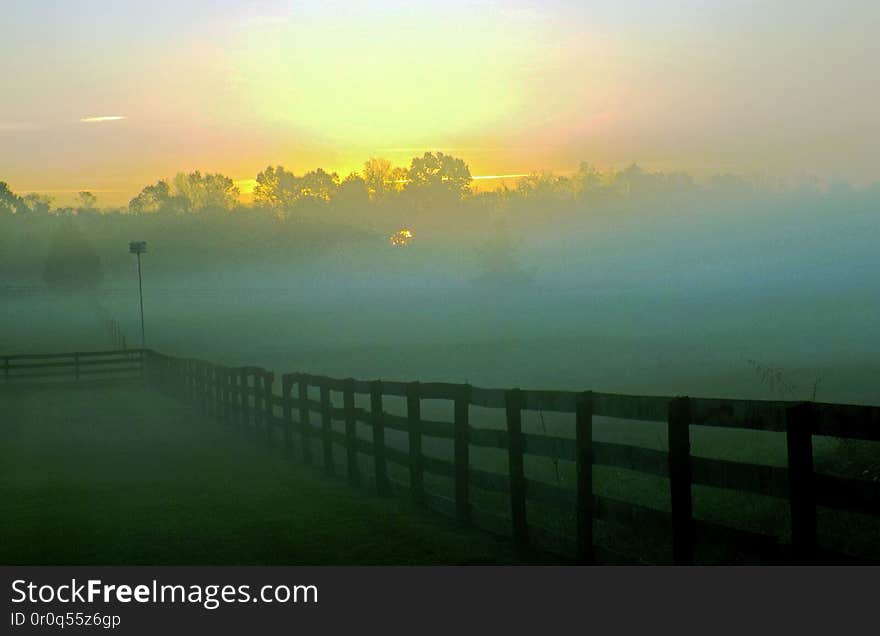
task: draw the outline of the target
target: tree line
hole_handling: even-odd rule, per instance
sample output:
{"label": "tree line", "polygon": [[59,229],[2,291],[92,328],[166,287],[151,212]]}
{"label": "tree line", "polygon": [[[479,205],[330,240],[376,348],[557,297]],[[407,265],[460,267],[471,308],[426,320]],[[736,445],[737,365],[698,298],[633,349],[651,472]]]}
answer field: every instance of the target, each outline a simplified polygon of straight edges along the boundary
{"label": "tree line", "polygon": [[[93,193],[79,192],[74,206],[53,208],[49,198],[38,194],[18,195],[0,181],[0,284],[45,284],[51,287],[95,286],[104,278],[126,273],[130,258],[125,248],[131,239],[147,240],[157,257],[151,260],[151,275],[173,280],[183,273],[216,272],[218,267],[239,266],[271,276],[323,258],[358,263],[356,267],[395,265],[432,257],[443,263],[472,263],[488,281],[523,281],[531,274],[520,255],[525,246],[552,246],[568,241],[584,246],[591,237],[618,236],[622,231],[621,218],[640,219],[629,227],[651,227],[678,219],[684,231],[694,218],[723,219],[727,225],[747,218],[760,225],[785,224],[794,236],[819,218],[868,217],[878,209],[880,184],[855,189],[843,181],[827,184],[809,178],[790,183],[723,174],[701,182],[682,172],[650,172],[634,164],[622,170],[600,171],[584,162],[572,174],[534,173],[490,190],[474,188],[469,166],[461,159],[439,152],[414,157],[407,168],[381,158],[370,158],[359,171],[340,178],[338,174],[319,169],[297,174],[283,166],[268,166],[256,176],[252,203],[244,205],[234,181],[225,175],[193,171],[146,186],[124,208],[101,208]],[[416,251],[395,249],[412,243],[420,246]]]}
{"label": "tree line", "polygon": [[[558,175],[551,172],[535,172],[517,179],[513,185],[504,182],[494,189],[474,190],[470,168],[464,160],[442,152],[427,152],[411,160],[409,167],[393,165],[388,159],[374,157],[365,162],[362,169],[344,176],[318,168],[298,175],[281,165],[267,167],[256,175],[251,205],[242,205],[240,190],[231,177],[219,173],[183,172],[145,187],[123,208],[99,210],[97,198],[90,192],[79,192],[75,205],[53,208],[51,197],[36,193],[19,196],[0,180],[0,215],[84,214],[108,211],[135,214],[190,214],[208,211],[261,210],[279,218],[294,217],[297,211],[323,213],[334,210],[354,214],[373,205],[402,206],[414,211],[441,206],[455,205],[470,200],[503,204],[530,203],[542,200],[553,204],[626,198],[670,197],[709,192],[727,196],[779,190],[819,193],[823,188],[817,180],[805,177],[793,183],[725,174],[700,182],[684,172],[650,172],[633,163],[625,169],[601,171],[585,161],[571,175]],[[846,182],[836,181],[825,190],[840,192],[851,188]]]}

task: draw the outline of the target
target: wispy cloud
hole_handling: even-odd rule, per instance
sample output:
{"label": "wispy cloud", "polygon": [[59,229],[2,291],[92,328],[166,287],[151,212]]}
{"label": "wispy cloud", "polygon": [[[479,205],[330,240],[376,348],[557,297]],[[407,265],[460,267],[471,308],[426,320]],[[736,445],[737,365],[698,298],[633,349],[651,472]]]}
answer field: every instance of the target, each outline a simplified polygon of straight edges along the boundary
{"label": "wispy cloud", "polygon": [[85,117],[80,119],[79,121],[85,123],[97,123],[114,121],[123,120],[127,118],[124,116],[119,116],[116,115],[112,116],[99,116]]}

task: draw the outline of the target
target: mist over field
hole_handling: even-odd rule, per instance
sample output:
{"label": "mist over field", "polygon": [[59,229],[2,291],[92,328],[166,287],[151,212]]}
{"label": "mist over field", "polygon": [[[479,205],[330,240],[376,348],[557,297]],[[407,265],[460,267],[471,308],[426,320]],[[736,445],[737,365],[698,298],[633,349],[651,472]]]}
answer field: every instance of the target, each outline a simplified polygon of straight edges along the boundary
{"label": "mist over field", "polygon": [[[136,345],[139,340],[134,264],[126,243],[145,239],[144,286],[148,346],[173,353],[344,376],[467,380],[473,383],[655,393],[878,402],[878,229],[880,129],[876,123],[877,2],[691,2],[384,2],[374,6],[270,2],[159,2],[154,11],[100,10],[96,1],[55,5],[48,21],[43,7],[24,3],[9,12],[0,52],[21,63],[0,106],[0,211],[0,283],[3,287],[3,349],[102,346],[103,331],[88,327],[95,297]],[[65,245],[66,225],[77,228],[101,266],[77,273],[58,257],[50,285],[45,276],[53,235]],[[413,235],[394,246],[390,238],[403,230]]]}
{"label": "mist over field", "polygon": [[876,0],[613,0],[480,0],[348,2],[154,0],[147,6],[101,0],[5,3],[0,22],[0,60],[8,61],[0,99],[0,564],[48,565],[797,564],[880,563],[880,129],[877,118],[880,5]]}
{"label": "mist over field", "polygon": [[[139,343],[136,270],[126,242],[146,239],[149,248],[143,259],[147,345],[161,351],[227,363],[264,365],[277,371],[303,371],[343,377],[464,381],[485,386],[595,390],[634,393],[878,403],[880,336],[878,332],[878,188],[812,182],[772,183],[730,176],[698,181],[681,174],[650,173],[637,167],[601,175],[584,165],[572,178],[537,173],[506,188],[466,193],[401,187],[390,193],[360,192],[361,199],[306,197],[292,202],[141,211],[72,209],[2,216],[3,350],[13,352],[105,346],[93,305],[98,302],[123,326],[130,347]],[[53,240],[74,227],[100,260],[100,281],[46,287],[45,264]],[[388,239],[403,227],[413,236],[400,246]]]}

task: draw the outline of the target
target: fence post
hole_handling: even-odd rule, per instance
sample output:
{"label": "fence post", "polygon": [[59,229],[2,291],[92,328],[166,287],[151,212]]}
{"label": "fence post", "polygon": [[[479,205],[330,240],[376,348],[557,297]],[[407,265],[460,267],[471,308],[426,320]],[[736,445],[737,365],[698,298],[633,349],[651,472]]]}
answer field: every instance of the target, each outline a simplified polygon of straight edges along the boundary
{"label": "fence post", "polygon": [[254,375],[254,428],[253,430],[254,434],[259,433],[261,426],[265,425],[264,408],[265,410],[264,399],[265,371],[260,368]]}
{"label": "fence post", "polygon": [[694,529],[692,511],[692,471],[689,436],[691,417],[691,406],[689,397],[679,397],[671,400],[668,409],[668,455],[671,503],[673,560],[675,564],[693,564]]}
{"label": "fence post", "polygon": [[410,487],[413,502],[418,505],[424,505],[423,473],[420,398],[420,384],[416,382],[409,382],[406,389],[408,427],[409,455]]}
{"label": "fence post", "polygon": [[193,382],[191,368],[191,361],[187,359],[181,361],[183,380],[183,397],[188,401],[192,401],[193,396],[192,383]]}
{"label": "fence post", "polygon": [[299,409],[299,416],[301,432],[302,453],[304,463],[308,465],[312,464],[311,432],[310,415],[311,408],[309,404],[308,387],[308,382],[309,376],[305,374],[299,374],[297,377],[298,387]]}
{"label": "fence post", "polygon": [[791,523],[792,559],[797,563],[812,563],[816,561],[817,543],[817,522],[815,484],[813,461],[812,435],[817,429],[817,410],[814,404],[804,403],[789,407],[786,411],[786,433],[788,464],[789,496]]}
{"label": "fence post", "polygon": [[210,408],[211,404],[210,395],[210,365],[205,362],[199,362],[199,376],[201,384],[200,392],[203,412],[207,415],[210,415]]}
{"label": "fence post", "polygon": [[218,421],[222,421],[224,418],[223,399],[222,369],[220,365],[214,365],[213,368],[214,390],[214,413],[215,417]]}
{"label": "fence post", "polygon": [[229,393],[228,397],[230,417],[230,424],[233,428],[237,427],[240,417],[240,407],[238,399],[238,378],[239,376],[237,368],[230,368],[227,370],[228,380],[228,389]]}
{"label": "fence post", "polygon": [[239,420],[239,428],[244,434],[248,430],[250,416],[249,407],[248,384],[248,376],[246,368],[242,367],[239,371],[239,380],[238,395],[240,407]]}
{"label": "fence post", "polygon": [[80,376],[80,364],[79,353],[74,353],[75,380],[79,382]]}
{"label": "fence post", "polygon": [[372,427],[374,466],[376,488],[378,496],[387,496],[391,494],[387,474],[385,452],[384,415],[383,410],[382,383],[379,379],[370,383],[370,415]]}
{"label": "fence post", "polygon": [[198,402],[200,410],[205,413],[207,409],[205,383],[205,365],[200,361],[196,361],[197,389]]}
{"label": "fence post", "polygon": [[215,414],[216,399],[215,390],[216,385],[215,372],[215,365],[206,362],[204,369],[205,369],[205,391],[206,409],[209,415],[214,416]]}
{"label": "fence post", "polygon": [[202,375],[202,366],[200,361],[193,361],[194,398],[195,403],[199,410],[203,411],[202,392],[202,386],[203,382]]}
{"label": "fence post", "polygon": [[215,418],[221,423],[225,418],[224,405],[223,366],[218,364],[214,366],[214,378],[215,382],[214,389]]}
{"label": "fence post", "polygon": [[187,399],[195,406],[196,398],[196,386],[195,365],[193,360],[189,359],[186,362],[186,371],[188,380],[187,383]]}
{"label": "fence post", "polygon": [[320,378],[320,391],[322,422],[322,432],[323,452],[324,466],[325,472],[329,475],[333,475],[335,471],[334,466],[332,442],[332,417],[330,397],[330,392],[327,378]]}
{"label": "fence post", "polygon": [[217,368],[215,365],[209,363],[205,365],[205,399],[207,403],[207,407],[208,415],[216,415],[217,397],[217,381],[214,373]]}
{"label": "fence post", "polygon": [[516,550],[521,554],[528,546],[528,531],[526,513],[526,506],[524,466],[524,445],[521,424],[522,392],[518,389],[511,389],[506,392],[506,415],[507,427],[511,516],[513,539]]}
{"label": "fence post", "polygon": [[5,383],[9,384],[10,372],[10,363],[8,355],[7,357],[4,357],[4,373]]}
{"label": "fence post", "polygon": [[268,446],[274,445],[274,436],[275,422],[273,393],[274,373],[270,371],[263,374],[263,409],[262,414],[266,431]]}
{"label": "fence post", "polygon": [[594,564],[593,537],[593,513],[594,503],[592,481],[592,432],[593,398],[592,392],[586,392],[579,395],[576,404],[576,443],[577,509],[577,561],[581,564]]}
{"label": "fence post", "polygon": [[358,458],[357,437],[355,413],[354,381],[351,377],[344,381],[343,401],[345,424],[347,471],[348,485],[359,488],[361,481],[358,466]]}
{"label": "fence post", "polygon": [[186,398],[186,389],[187,385],[186,374],[186,367],[184,359],[177,358],[174,362],[176,373],[176,380],[174,388],[178,399],[185,400]]}
{"label": "fence post", "polygon": [[198,396],[197,387],[197,382],[196,365],[195,361],[191,359],[187,361],[187,365],[189,377],[189,398],[193,406],[197,406],[197,400]]}
{"label": "fence post", "polygon": [[213,400],[212,399],[212,365],[205,361],[202,365],[203,389],[203,393],[204,409],[206,414],[212,415]]}
{"label": "fence post", "polygon": [[222,370],[222,384],[223,388],[222,392],[223,414],[223,420],[226,425],[230,424],[232,416],[231,407],[231,371],[229,367],[223,365]]}
{"label": "fence post", "polygon": [[454,473],[456,514],[459,524],[470,525],[469,476],[469,425],[470,385],[464,384],[459,387],[454,402]]}
{"label": "fence post", "polygon": [[238,382],[239,374],[237,368],[230,368],[227,370],[228,380],[228,389],[229,393],[228,397],[230,417],[230,424],[234,430],[238,425],[240,417],[240,408],[238,396]]}
{"label": "fence post", "polygon": [[283,420],[283,428],[285,452],[290,455],[293,453],[292,429],[292,410],[291,395],[293,380],[292,374],[286,373],[282,375],[282,398]]}
{"label": "fence post", "polygon": [[210,415],[210,368],[208,363],[204,362],[200,362],[201,397],[203,413]]}

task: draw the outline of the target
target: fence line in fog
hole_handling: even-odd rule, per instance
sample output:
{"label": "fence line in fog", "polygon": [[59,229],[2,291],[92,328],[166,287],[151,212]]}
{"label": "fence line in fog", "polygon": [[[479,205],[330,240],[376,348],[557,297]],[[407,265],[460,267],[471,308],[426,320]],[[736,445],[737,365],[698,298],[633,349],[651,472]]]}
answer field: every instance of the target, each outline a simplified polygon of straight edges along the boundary
{"label": "fence line in fog", "polygon": [[[594,520],[636,526],[643,531],[671,530],[672,563],[693,563],[698,543],[722,546],[765,562],[858,562],[859,557],[818,547],[817,506],[880,516],[880,483],[837,477],[813,471],[812,435],[880,442],[880,407],[832,404],[620,395],[608,393],[479,388],[468,384],[368,381],[295,373],[282,374],[280,395],[274,392],[274,373],[259,367],[230,367],[146,351],[146,376],[150,383],[195,403],[205,413],[276,442],[308,464],[316,463],[316,444],[326,473],[335,474],[334,448],[344,450],[344,473],[351,487],[369,486],[380,496],[406,491],[415,503],[458,518],[458,522],[511,536],[518,550],[539,549],[575,556],[580,563],[633,561],[593,541]],[[790,543],[783,544],[780,538],[696,519],[692,512],[692,488],[694,484],[787,499],[791,521]],[[695,456],[690,453],[690,435],[694,426],[774,431],[786,435],[788,466],[779,467]],[[671,498],[668,512],[593,493],[591,468],[596,465],[627,469],[667,479]],[[667,423],[669,451],[593,440],[593,416]],[[527,478],[524,466],[527,455],[574,462],[577,476],[574,490]],[[521,420],[523,410],[571,414],[572,438],[523,432]],[[575,537],[564,537],[530,522],[529,504],[547,506],[575,515]],[[469,458],[472,446],[507,450],[508,474],[476,469]],[[472,502],[473,489],[506,495],[510,517],[488,513]],[[470,421],[470,406],[504,410],[505,429],[481,428]],[[421,400],[451,401],[454,415],[452,422],[425,420],[421,414]],[[424,437],[452,441],[451,460],[428,456],[421,451]],[[452,497],[438,495],[425,486],[425,473],[453,480]],[[388,413],[382,406],[386,396],[406,399],[406,417]],[[406,451],[386,444],[386,429],[407,434]],[[387,464],[396,464],[409,473],[407,483],[390,478]],[[355,395],[369,396],[369,409],[356,407]],[[371,474],[365,474],[360,455],[372,458]],[[367,427],[368,438],[357,435],[357,424]],[[318,388],[319,400],[309,396],[309,387]],[[344,424],[344,432],[333,429],[334,421]]]}
{"label": "fence line in fog", "polygon": [[[139,349],[125,349],[49,354],[21,354],[2,356],[2,375],[4,384],[15,384],[25,381],[53,381],[66,382],[72,380],[76,382],[98,378],[115,380],[122,379],[137,379],[143,376],[146,351]],[[120,335],[120,339],[124,342],[124,337]]]}
{"label": "fence line in fog", "polygon": [[[335,449],[344,451],[343,472],[350,486],[368,487],[381,496],[404,492],[417,504],[457,518],[460,523],[511,536],[519,551],[535,549],[574,556],[580,562],[633,562],[639,555],[624,555],[594,541],[594,521],[637,527],[640,532],[671,533],[671,562],[694,563],[696,547],[707,545],[765,562],[856,562],[866,559],[818,546],[817,508],[822,507],[880,517],[880,483],[814,472],[812,435],[880,442],[880,407],[833,404],[621,395],[604,393],[481,388],[465,384],[368,381],[295,373],[281,375],[280,394],[275,393],[275,374],[257,366],[231,367],[139,349],[59,354],[30,354],[2,357],[5,383],[31,379],[144,378],[149,384],[196,405],[202,411],[245,432],[256,433],[308,464],[320,464],[328,474],[336,474]],[[696,485],[773,497],[787,502],[791,518],[790,540],[698,519],[693,516],[692,489]],[[695,456],[689,448],[694,426],[770,431],[786,435],[787,468]],[[593,493],[592,466],[622,468],[665,479],[669,486],[669,510],[661,510]],[[669,443],[667,451],[592,439],[593,416],[666,423]],[[577,482],[572,490],[527,477],[524,462],[528,456],[574,462]],[[570,414],[572,438],[523,432],[522,412],[537,411]],[[470,456],[472,447],[506,450],[507,473],[475,468]],[[574,536],[565,536],[540,526],[536,505],[574,517]],[[492,430],[471,422],[471,406],[504,410],[505,428]],[[452,404],[452,422],[423,419],[421,400],[441,400]],[[473,493],[487,493],[506,498],[509,515],[492,514],[473,501]],[[423,439],[441,439],[452,443],[451,458],[442,459],[422,453]],[[452,480],[452,496],[441,496],[425,485],[425,474]],[[382,406],[385,397],[406,399],[406,416],[393,415]],[[388,430],[406,434],[406,451],[385,442]],[[397,465],[408,478],[405,482],[389,474],[389,465]],[[369,396],[369,409],[356,406],[356,395]],[[370,471],[365,470],[362,455],[372,459]],[[334,422],[345,424],[343,432],[333,429]],[[358,425],[364,426],[367,437],[358,435]],[[308,389],[317,389],[317,400]]]}

